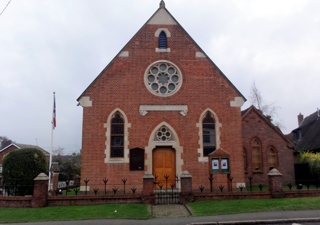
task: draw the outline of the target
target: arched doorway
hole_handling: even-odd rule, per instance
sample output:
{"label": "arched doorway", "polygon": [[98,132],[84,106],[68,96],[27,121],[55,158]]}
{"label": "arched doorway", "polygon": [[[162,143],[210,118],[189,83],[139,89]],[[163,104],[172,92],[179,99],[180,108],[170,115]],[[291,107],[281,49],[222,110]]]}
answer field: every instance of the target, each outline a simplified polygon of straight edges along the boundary
{"label": "arched doorway", "polygon": [[[163,166],[159,165],[165,163],[159,159],[163,158],[169,161],[167,158],[171,158],[171,163],[172,167],[170,175],[170,181],[168,178],[168,188],[171,188],[170,185],[172,182],[176,185],[175,188],[180,189],[180,182],[175,182],[176,175],[180,176],[182,173],[182,165],[184,164],[183,160],[181,156],[183,152],[183,146],[180,146],[179,138],[176,132],[169,124],[165,122],[161,122],[161,123],[157,125],[151,133],[149,139],[148,144],[145,148],[146,159],[145,162],[146,173],[154,175],[159,171],[165,171],[165,170],[169,171],[171,169],[166,168],[167,166],[162,167]],[[161,172],[162,174],[158,176],[160,180],[164,180],[164,186],[165,184],[165,180],[164,175],[167,175],[163,172]],[[166,149],[173,154],[167,153],[162,153]],[[161,156],[161,153],[170,155],[172,156]],[[168,130],[172,134],[170,135],[167,134]],[[159,189],[158,184],[154,187]],[[167,161],[167,165],[170,163]],[[160,169],[165,167],[166,169]],[[161,187],[165,189],[165,186]],[[159,153],[156,152],[159,150]],[[163,149],[162,151],[159,149]],[[159,154],[160,156],[156,155]]]}
{"label": "arched doorway", "polygon": [[176,185],[176,153],[174,149],[170,147],[159,147],[155,149],[154,149],[152,154],[153,168],[152,173],[155,178],[156,183],[155,188],[160,188],[161,185],[163,189],[164,188],[171,188],[172,184]]}

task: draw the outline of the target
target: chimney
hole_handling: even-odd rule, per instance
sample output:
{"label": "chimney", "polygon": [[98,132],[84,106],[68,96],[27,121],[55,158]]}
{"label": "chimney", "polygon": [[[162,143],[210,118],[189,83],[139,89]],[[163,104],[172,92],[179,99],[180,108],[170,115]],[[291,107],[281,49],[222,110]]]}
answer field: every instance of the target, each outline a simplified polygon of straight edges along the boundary
{"label": "chimney", "polygon": [[298,125],[299,127],[302,122],[304,118],[304,116],[300,113],[299,112],[298,119]]}

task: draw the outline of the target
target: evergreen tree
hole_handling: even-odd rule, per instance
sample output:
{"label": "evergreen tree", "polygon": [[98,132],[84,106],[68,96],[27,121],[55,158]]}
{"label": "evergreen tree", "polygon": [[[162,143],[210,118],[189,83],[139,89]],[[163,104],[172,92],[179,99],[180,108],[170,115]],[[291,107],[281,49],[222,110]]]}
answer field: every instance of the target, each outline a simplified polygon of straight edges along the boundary
{"label": "evergreen tree", "polygon": [[22,196],[25,195],[33,195],[33,180],[41,173],[46,173],[48,169],[47,166],[47,161],[45,155],[41,150],[32,148],[25,148],[23,149],[17,149],[8,153],[4,156],[3,163],[3,180],[5,187],[9,194]]}

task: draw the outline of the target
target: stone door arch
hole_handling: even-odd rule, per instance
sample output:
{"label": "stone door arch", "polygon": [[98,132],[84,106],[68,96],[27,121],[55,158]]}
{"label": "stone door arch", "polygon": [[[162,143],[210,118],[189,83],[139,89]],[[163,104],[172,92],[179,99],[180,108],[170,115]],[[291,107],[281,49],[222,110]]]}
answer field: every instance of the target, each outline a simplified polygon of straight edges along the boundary
{"label": "stone door arch", "polygon": [[[154,162],[153,161],[154,151],[160,149],[171,148],[174,153],[175,169],[175,175],[176,175],[180,176],[182,172],[183,158],[182,160],[181,155],[183,152],[183,148],[180,144],[179,137],[178,137],[176,132],[170,125],[165,122],[162,122],[154,128],[150,135],[148,143],[148,146],[145,147],[145,151],[147,158],[145,164],[147,171],[148,174],[153,174],[154,167],[153,166]],[[176,188],[180,188],[180,182],[176,183]],[[162,130],[162,135],[158,132]]]}

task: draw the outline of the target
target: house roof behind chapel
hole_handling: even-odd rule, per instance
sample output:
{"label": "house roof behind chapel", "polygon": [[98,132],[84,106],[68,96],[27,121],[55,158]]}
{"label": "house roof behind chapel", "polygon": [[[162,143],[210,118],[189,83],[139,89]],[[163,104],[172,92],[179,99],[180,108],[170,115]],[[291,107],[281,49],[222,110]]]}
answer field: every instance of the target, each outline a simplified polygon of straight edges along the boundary
{"label": "house roof behind chapel", "polygon": [[45,155],[49,155],[50,153],[42,148],[36,145],[32,145],[17,143],[11,143],[11,144],[7,146],[2,149],[0,149],[0,152],[4,151],[12,147],[12,146],[18,148],[16,149],[27,148],[32,148],[40,150],[43,152],[44,152]]}
{"label": "house roof behind chapel", "polygon": [[294,149],[296,153],[297,152],[310,151],[315,151],[319,152],[320,150],[320,112],[318,109],[317,111],[311,114],[304,119],[303,120],[299,126],[299,127],[293,130],[292,133],[294,133],[293,137],[296,144]]}

